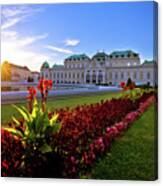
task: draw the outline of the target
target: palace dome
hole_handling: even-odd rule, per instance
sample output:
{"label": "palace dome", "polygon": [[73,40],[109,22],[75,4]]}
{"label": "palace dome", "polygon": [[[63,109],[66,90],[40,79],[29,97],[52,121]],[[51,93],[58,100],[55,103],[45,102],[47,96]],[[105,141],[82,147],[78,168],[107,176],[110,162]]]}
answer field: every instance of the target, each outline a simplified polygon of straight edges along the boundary
{"label": "palace dome", "polygon": [[41,69],[46,69],[50,68],[49,63],[46,61],[42,64]]}

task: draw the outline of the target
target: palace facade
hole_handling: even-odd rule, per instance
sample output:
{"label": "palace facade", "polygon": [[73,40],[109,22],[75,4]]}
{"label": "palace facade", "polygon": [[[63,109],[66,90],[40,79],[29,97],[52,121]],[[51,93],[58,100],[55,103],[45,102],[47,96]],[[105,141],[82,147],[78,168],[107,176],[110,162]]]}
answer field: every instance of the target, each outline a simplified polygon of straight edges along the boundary
{"label": "palace facade", "polygon": [[91,58],[85,54],[72,55],[64,60],[64,65],[58,65],[54,64],[51,68],[48,63],[49,62],[44,62],[41,67],[41,75],[48,79],[52,79],[54,83],[65,84],[100,84],[117,85],[122,81],[126,82],[130,78],[137,84],[147,84],[153,85],[157,84],[157,63],[153,61],[145,61],[141,63],[139,54],[130,50],[126,50],[124,51],[115,51],[109,54],[102,52],[98,52]]}

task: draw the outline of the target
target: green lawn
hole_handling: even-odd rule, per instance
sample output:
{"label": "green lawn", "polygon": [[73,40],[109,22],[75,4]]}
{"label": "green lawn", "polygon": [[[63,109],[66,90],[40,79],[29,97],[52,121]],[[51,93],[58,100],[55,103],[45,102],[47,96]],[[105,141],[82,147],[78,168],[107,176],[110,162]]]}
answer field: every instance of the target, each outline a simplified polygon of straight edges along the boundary
{"label": "green lawn", "polygon": [[88,178],[97,179],[125,180],[153,180],[157,178],[157,167],[156,142],[155,130],[157,127],[155,121],[155,115],[154,106],[151,106],[147,111],[147,112],[142,115],[133,125],[129,130],[124,133],[124,135],[115,140],[111,147],[110,151],[98,160],[93,167],[89,174]]}
{"label": "green lawn", "polygon": [[[98,102],[103,99],[110,99],[113,97],[117,97],[121,95],[121,93],[110,93],[107,92],[103,93],[94,93],[78,95],[73,95],[59,96],[52,98],[50,98],[47,102],[47,107],[52,110],[53,110],[57,108],[70,107],[74,107],[78,105],[94,103]],[[19,117],[19,115],[17,111],[13,108],[11,104],[7,104],[5,105],[1,105],[1,121],[2,125],[5,125],[6,122],[11,120],[11,118],[13,115],[17,117]],[[18,106],[22,105],[26,106],[28,104],[24,102],[21,103],[15,105],[19,105]]]}

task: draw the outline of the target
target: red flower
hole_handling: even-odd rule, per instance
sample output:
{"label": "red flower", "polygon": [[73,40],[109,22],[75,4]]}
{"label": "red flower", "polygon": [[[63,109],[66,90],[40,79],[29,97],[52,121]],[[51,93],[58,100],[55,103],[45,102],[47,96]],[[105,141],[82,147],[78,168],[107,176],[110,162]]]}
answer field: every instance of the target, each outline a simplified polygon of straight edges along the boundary
{"label": "red flower", "polygon": [[121,82],[120,85],[121,88],[124,88],[125,86],[125,82]]}
{"label": "red flower", "polygon": [[5,159],[2,163],[2,167],[3,167],[8,170],[9,166],[7,161]]}
{"label": "red flower", "polygon": [[27,99],[32,100],[33,100],[37,93],[36,89],[34,87],[30,87],[28,88],[29,96],[28,95]]}

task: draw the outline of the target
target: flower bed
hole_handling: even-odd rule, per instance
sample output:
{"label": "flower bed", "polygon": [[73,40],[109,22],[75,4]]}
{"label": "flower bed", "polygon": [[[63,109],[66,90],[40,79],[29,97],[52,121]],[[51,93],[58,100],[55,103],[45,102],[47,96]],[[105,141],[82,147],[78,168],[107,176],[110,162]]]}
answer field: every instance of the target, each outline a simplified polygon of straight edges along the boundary
{"label": "flower bed", "polygon": [[[69,177],[73,178],[78,177],[80,172],[88,169],[99,155],[103,154],[110,146],[112,141],[130,126],[130,124],[138,118],[148,107],[154,100],[153,91],[148,93],[145,93],[136,99],[125,98],[113,99],[109,101],[101,101],[101,103],[79,106],[71,110],[68,108],[58,110],[59,116],[58,120],[62,123],[62,127],[59,133],[55,133],[49,140],[49,144],[55,149],[55,152],[47,153],[43,155],[33,153],[33,161],[29,161],[28,169],[23,172],[21,168],[22,164],[22,157],[24,153],[24,148],[22,143],[20,143],[20,138],[13,137],[9,132],[2,130],[2,176],[32,176],[30,177],[40,176],[34,172],[39,169],[43,177]],[[52,173],[57,169],[62,172],[59,174]],[[54,113],[50,113],[48,118],[51,118]],[[49,158],[49,154],[56,157],[54,158]],[[46,174],[48,170],[49,167],[49,176]],[[55,170],[52,168],[55,167]]]}

